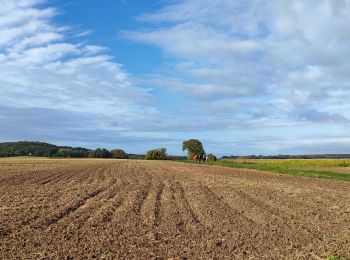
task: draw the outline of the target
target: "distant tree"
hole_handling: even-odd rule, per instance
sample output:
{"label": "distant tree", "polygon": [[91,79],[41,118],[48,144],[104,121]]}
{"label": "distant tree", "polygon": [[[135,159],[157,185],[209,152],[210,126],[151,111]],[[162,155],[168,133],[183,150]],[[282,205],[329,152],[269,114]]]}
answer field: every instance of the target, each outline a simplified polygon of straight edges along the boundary
{"label": "distant tree", "polygon": [[35,150],[34,150],[32,154],[35,156],[42,157],[47,157],[48,152],[46,151],[48,150],[44,150],[39,149]]}
{"label": "distant tree", "polygon": [[22,156],[26,154],[21,150],[17,150],[14,152],[15,156]]}
{"label": "distant tree", "polygon": [[91,158],[111,158],[112,156],[112,154],[106,149],[97,148],[96,150],[92,151],[90,151],[89,156]]}
{"label": "distant tree", "polygon": [[137,159],[137,160],[141,159],[145,159],[145,155],[139,154],[127,154],[127,158],[130,159]]}
{"label": "distant tree", "polygon": [[112,156],[112,154],[106,149],[102,149],[101,152],[101,158],[111,158]]}
{"label": "distant tree", "polygon": [[96,158],[95,154],[95,150],[91,150],[88,155],[89,158]]}
{"label": "distant tree", "polygon": [[202,143],[199,140],[195,139],[190,139],[188,140],[183,142],[183,146],[182,147],[183,151],[187,150],[188,151],[188,155],[187,157],[188,159],[192,159],[194,155],[196,155],[200,156],[204,154],[205,154]]}
{"label": "distant tree", "polygon": [[160,148],[158,149],[150,150],[146,153],[145,158],[147,160],[166,160],[167,158],[166,149],[164,148]]}
{"label": "distant tree", "polygon": [[72,151],[71,149],[64,148],[60,148],[57,153],[57,156],[60,157],[70,157],[70,155]]}
{"label": "distant tree", "polygon": [[217,159],[217,157],[216,156],[212,154],[208,154],[208,160],[211,161],[216,161]]}
{"label": "distant tree", "polygon": [[127,155],[124,150],[120,149],[115,149],[111,151],[112,157],[118,159],[123,159],[127,158]]}
{"label": "distant tree", "polygon": [[77,148],[63,147],[59,149],[56,154],[51,155],[53,156],[60,157],[72,158],[83,157],[88,157],[88,150],[83,148]]}
{"label": "distant tree", "polygon": [[74,148],[66,146],[58,146],[46,143],[29,141],[21,141],[17,142],[12,142],[0,143],[0,157],[17,156],[29,155],[33,156],[52,157],[87,157],[89,150],[84,148],[79,148],[81,147]]}

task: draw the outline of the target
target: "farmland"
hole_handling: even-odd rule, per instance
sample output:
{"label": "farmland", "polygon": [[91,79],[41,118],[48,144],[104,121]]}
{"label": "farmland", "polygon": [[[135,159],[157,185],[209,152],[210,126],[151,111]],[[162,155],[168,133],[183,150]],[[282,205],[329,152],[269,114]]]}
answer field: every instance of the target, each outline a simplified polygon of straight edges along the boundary
{"label": "farmland", "polygon": [[[250,259],[273,258],[325,259],[329,257],[350,258],[350,186],[348,182],[300,177],[283,174],[263,172],[255,169],[236,169],[218,166],[202,165],[165,161],[152,161],[93,159],[54,159],[12,158],[0,160],[0,259],[7,259],[79,259],[83,258],[98,259],[167,259],[193,259],[204,258],[219,259],[236,257]],[[315,164],[302,167],[320,167]],[[324,167],[337,167],[332,164]]]}
{"label": "farmland", "polygon": [[272,159],[257,160],[255,159],[232,159],[228,160],[228,159],[210,162],[210,164],[233,168],[253,169],[292,175],[328,179],[338,180],[345,181],[350,181],[350,160],[328,159],[309,159],[305,160],[297,159],[289,159],[285,160],[277,159],[278,160]]}

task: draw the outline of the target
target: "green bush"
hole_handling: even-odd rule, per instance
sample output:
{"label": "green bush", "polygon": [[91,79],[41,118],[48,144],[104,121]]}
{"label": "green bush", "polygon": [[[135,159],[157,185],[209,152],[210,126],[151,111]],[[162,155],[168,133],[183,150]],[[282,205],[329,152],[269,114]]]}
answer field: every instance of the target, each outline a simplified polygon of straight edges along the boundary
{"label": "green bush", "polygon": [[145,158],[147,160],[166,160],[167,158],[166,149],[164,148],[160,148],[158,149],[150,150],[146,153]]}
{"label": "green bush", "polygon": [[126,159],[127,157],[127,155],[124,150],[120,149],[115,149],[111,151],[112,157],[112,158],[121,159]]}
{"label": "green bush", "polygon": [[208,160],[211,161],[217,161],[217,157],[216,156],[212,154],[208,154]]}

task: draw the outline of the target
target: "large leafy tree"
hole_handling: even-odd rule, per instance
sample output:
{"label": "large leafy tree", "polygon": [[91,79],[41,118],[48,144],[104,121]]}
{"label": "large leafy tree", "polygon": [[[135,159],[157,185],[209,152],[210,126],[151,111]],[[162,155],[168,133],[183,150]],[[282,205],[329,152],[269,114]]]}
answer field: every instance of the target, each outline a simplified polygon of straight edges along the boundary
{"label": "large leafy tree", "polygon": [[183,146],[182,147],[183,151],[187,150],[188,152],[188,159],[192,159],[194,155],[196,155],[200,156],[204,154],[205,154],[202,143],[199,140],[195,139],[190,139],[183,142]]}

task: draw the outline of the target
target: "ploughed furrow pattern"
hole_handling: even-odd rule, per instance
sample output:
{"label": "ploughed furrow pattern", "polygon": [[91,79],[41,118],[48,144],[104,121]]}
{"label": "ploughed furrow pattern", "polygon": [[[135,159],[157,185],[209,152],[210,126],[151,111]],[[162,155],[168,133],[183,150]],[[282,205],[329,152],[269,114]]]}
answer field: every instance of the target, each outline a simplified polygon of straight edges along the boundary
{"label": "ploughed furrow pattern", "polygon": [[[44,222],[46,225],[50,225],[54,224],[58,222],[64,218],[69,216],[69,215],[85,205],[86,202],[87,204],[89,200],[93,198],[99,194],[103,191],[103,188],[100,188],[88,194],[84,197],[76,201],[70,206],[61,211],[54,215],[50,218],[44,221]],[[39,225],[41,226],[41,222]]]}
{"label": "ploughed furrow pattern", "polygon": [[136,215],[140,215],[142,207],[150,191],[151,186],[151,182],[149,181],[148,181],[143,185],[141,185],[138,191],[131,202],[132,205],[131,212]]}
{"label": "ploughed furrow pattern", "polygon": [[182,203],[184,209],[186,213],[186,214],[190,216],[191,222],[196,224],[200,223],[200,221],[198,217],[194,212],[189,203],[187,198],[186,197],[184,189],[179,182],[176,182],[175,186],[176,186],[178,193],[180,203]]}
{"label": "ploughed furrow pattern", "polygon": [[164,185],[165,184],[160,184],[157,189],[155,204],[154,213],[155,220],[154,221],[154,226],[158,226],[161,220],[161,199],[163,191]]}
{"label": "ploughed furrow pattern", "polygon": [[174,185],[170,180],[165,179],[159,184],[157,192],[155,194],[155,200],[153,201],[154,211],[153,233],[154,239],[159,238],[159,233],[157,234],[157,230],[162,230],[162,238],[174,239],[178,238],[183,234],[184,230],[184,225],[186,222],[184,216],[182,215],[181,208],[175,196]]}
{"label": "ploughed furrow pattern", "polygon": [[141,209],[141,218],[144,225],[153,228],[154,228],[158,226],[160,222],[161,212],[161,197],[163,192],[164,184],[162,183],[157,183],[156,186],[152,186],[149,192],[148,193],[147,198],[145,199]]}
{"label": "ploughed furrow pattern", "polygon": [[350,183],[290,176],[249,170],[233,169],[166,161],[148,161],[101,159],[36,159],[12,158],[0,160],[0,259],[277,259],[326,259],[331,255],[350,260]]}

